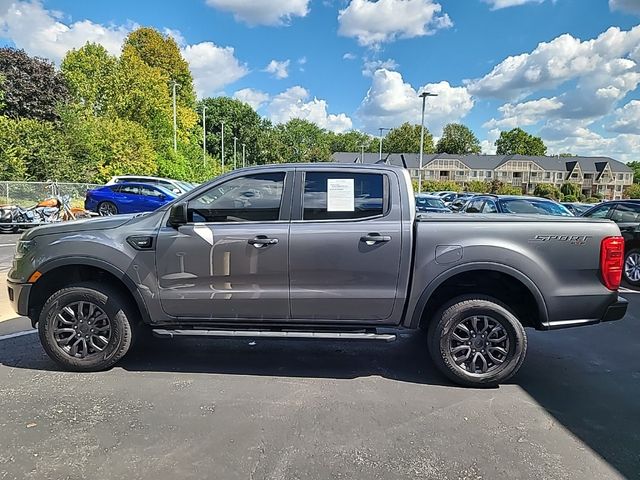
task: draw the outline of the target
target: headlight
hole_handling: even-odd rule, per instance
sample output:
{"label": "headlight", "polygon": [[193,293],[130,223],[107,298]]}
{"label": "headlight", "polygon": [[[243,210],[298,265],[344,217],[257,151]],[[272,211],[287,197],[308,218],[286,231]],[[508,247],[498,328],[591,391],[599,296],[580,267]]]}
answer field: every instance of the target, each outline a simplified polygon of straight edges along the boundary
{"label": "headlight", "polygon": [[36,244],[35,240],[19,240],[16,247],[16,251],[17,255],[22,256],[26,254],[34,248]]}

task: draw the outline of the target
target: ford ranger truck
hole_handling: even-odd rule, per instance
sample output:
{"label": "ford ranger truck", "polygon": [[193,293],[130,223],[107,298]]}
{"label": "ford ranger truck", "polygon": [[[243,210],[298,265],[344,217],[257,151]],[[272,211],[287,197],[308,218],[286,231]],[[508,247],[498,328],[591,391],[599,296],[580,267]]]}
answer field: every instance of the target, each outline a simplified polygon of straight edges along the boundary
{"label": "ford ranger truck", "polygon": [[618,227],[610,221],[542,216],[433,214],[416,216],[414,197],[408,171],[391,165],[315,164],[273,165],[236,170],[198,187],[151,214],[121,215],[43,226],[26,231],[20,240],[8,279],[9,298],[18,314],[30,317],[46,353],[64,369],[93,372],[111,367],[127,353],[133,341],[151,331],[158,337],[203,336],[234,336],[392,341],[401,331],[425,329],[429,352],[438,368],[454,382],[469,386],[494,386],[516,374],[524,360],[527,347],[526,329],[551,330],[622,319],[628,303],[618,295],[624,246]]}

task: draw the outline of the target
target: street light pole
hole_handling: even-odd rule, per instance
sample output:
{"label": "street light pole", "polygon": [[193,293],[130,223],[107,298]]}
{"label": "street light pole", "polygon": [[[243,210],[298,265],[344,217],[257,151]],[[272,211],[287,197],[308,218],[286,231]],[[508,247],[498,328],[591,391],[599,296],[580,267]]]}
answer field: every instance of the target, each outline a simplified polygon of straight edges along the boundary
{"label": "street light pole", "polygon": [[174,152],[178,151],[177,150],[177,121],[176,98],[176,89],[178,85],[178,83],[174,81],[172,86],[172,90],[173,100],[172,98],[173,106],[173,115],[174,145]]}
{"label": "street light pole", "polygon": [[423,156],[424,148],[424,122],[426,99],[428,97],[433,97],[438,95],[433,93],[427,92],[423,92],[418,96],[422,98],[421,130],[420,147],[419,161],[418,184],[418,193],[421,193],[422,183]]}
{"label": "street light pole", "polygon": [[379,138],[379,161],[382,160],[382,153],[383,131],[388,131],[392,129],[388,128],[380,127],[379,129],[380,133]]}
{"label": "street light pole", "polygon": [[246,154],[245,148],[246,146],[243,142],[242,147],[242,164],[243,168],[244,168],[246,164],[245,161],[245,152]]}
{"label": "street light pole", "polygon": [[361,149],[361,156],[360,163],[364,163],[364,151],[365,145],[363,144],[360,145]]}
{"label": "street light pole", "polygon": [[236,168],[236,153],[237,137],[234,136],[233,141],[234,139],[233,148],[233,165],[234,171]]}
{"label": "street light pole", "polygon": [[225,122],[221,120],[221,161],[222,171],[224,172],[225,161],[224,140],[224,128]]}
{"label": "street light pole", "polygon": [[206,115],[206,105],[203,104],[202,111],[202,116],[203,138],[203,163],[206,168],[207,161],[206,158],[206,119],[205,121]]}

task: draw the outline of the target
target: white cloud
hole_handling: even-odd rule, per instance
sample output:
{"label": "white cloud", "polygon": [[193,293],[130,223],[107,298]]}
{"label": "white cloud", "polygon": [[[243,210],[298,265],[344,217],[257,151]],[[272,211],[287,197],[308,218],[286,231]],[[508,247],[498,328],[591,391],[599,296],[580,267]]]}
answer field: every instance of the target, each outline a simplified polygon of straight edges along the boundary
{"label": "white cloud", "polygon": [[233,96],[236,99],[246,103],[250,105],[255,110],[257,110],[268,101],[270,97],[267,93],[255,89],[249,88],[245,88],[235,92]]}
{"label": "white cloud", "polygon": [[541,3],[545,0],[481,0],[486,3],[490,4],[492,10],[496,10],[515,6],[519,6],[530,3]]}
{"label": "white cloud", "polygon": [[640,15],[640,2],[637,0],[609,0],[609,6],[612,11],[621,11],[633,14]]}
{"label": "white cloud", "polygon": [[[605,87],[611,79],[611,75],[621,72],[625,74],[637,72],[637,66],[634,60],[640,58],[640,25],[628,31],[622,31],[617,27],[612,27],[594,39],[582,41],[566,33],[549,42],[540,43],[532,52],[508,57],[493,68],[491,72],[482,78],[466,81],[469,90],[473,95],[510,99],[523,98],[538,90],[558,87],[562,84],[571,80],[579,80],[578,88],[583,85],[592,89],[595,84],[603,83]],[[625,83],[630,79],[626,78],[621,83]]]}
{"label": "white cloud", "polygon": [[484,124],[484,128],[497,128],[510,129],[521,126],[533,125],[548,117],[551,113],[562,108],[563,104],[556,98],[543,98],[516,104],[507,103],[497,109],[503,114],[503,118],[499,120],[492,119]]}
{"label": "white cloud", "polygon": [[263,71],[271,74],[274,78],[283,79],[288,77],[288,69],[290,64],[290,60],[280,61],[275,60],[271,60],[269,64],[263,69]]}
{"label": "white cloud", "polygon": [[248,71],[247,67],[236,58],[232,47],[220,47],[211,42],[202,42],[202,43],[186,46],[182,51],[185,60],[189,63],[198,95],[203,96],[217,91],[225,86],[234,82],[246,75]]}
{"label": "white cloud", "polygon": [[357,112],[366,129],[372,131],[380,127],[395,127],[405,122],[420,123],[422,101],[418,96],[418,92],[427,91],[438,94],[438,96],[428,98],[425,114],[425,123],[432,133],[439,135],[443,126],[447,123],[460,121],[473,107],[474,101],[465,87],[454,87],[445,81],[427,84],[418,89],[414,89],[410,84],[405,83],[400,73],[384,69],[380,69],[374,73],[371,85]]}
{"label": "white cloud", "polygon": [[361,46],[377,47],[382,43],[394,41],[399,38],[409,38],[433,34],[439,29],[451,27],[453,24],[446,12],[441,14],[441,5],[433,0],[351,0],[350,4],[344,9],[340,10],[338,18],[339,24],[338,33],[343,36],[356,38]]}
{"label": "white cloud", "polygon": [[309,100],[310,95],[307,90],[300,86],[294,86],[277,95],[272,99],[267,108],[268,115],[273,122],[278,123],[284,123],[294,118],[298,118],[314,122],[321,127],[337,132],[341,132],[346,131],[352,128],[352,121],[345,113],[335,114],[329,114],[327,102],[316,98]]}
{"label": "white cloud", "polygon": [[358,57],[356,55],[350,52],[348,52],[344,54],[342,58],[345,60],[354,60]]}
{"label": "white cloud", "polygon": [[101,43],[111,54],[118,54],[126,36],[136,25],[113,25],[105,26],[86,20],[64,23],[61,13],[45,9],[41,2],[36,0],[30,2],[16,1],[3,1],[0,5],[0,37],[9,39],[18,47],[33,55],[49,58],[58,64],[68,50],[81,47],[88,42]]}
{"label": "white cloud", "polygon": [[288,25],[293,17],[304,17],[308,14],[310,0],[205,0],[208,5],[215,8],[233,13],[235,19],[246,23],[250,25]]}
{"label": "white cloud", "polygon": [[184,37],[180,31],[176,29],[166,28],[164,28],[163,31],[164,34],[172,37],[175,41],[178,46],[182,47],[186,46],[187,43]]}
{"label": "white cloud", "polygon": [[363,65],[362,74],[368,77],[372,77],[375,72],[380,69],[392,70],[396,70],[399,66],[395,60],[391,59],[385,60],[365,60]]}
{"label": "white cloud", "polygon": [[640,100],[632,100],[621,108],[614,111],[614,121],[608,129],[615,132],[624,133],[640,134]]}

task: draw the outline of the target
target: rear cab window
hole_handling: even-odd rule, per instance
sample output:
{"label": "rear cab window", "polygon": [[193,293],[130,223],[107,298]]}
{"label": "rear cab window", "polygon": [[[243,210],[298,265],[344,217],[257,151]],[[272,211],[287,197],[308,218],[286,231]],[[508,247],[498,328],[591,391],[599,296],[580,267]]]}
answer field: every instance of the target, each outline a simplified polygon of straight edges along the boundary
{"label": "rear cab window", "polygon": [[374,173],[330,172],[321,172],[307,171],[304,175],[302,202],[302,220],[309,221],[363,219],[383,216],[386,212],[388,204],[388,191],[386,175]]}

